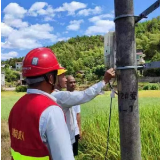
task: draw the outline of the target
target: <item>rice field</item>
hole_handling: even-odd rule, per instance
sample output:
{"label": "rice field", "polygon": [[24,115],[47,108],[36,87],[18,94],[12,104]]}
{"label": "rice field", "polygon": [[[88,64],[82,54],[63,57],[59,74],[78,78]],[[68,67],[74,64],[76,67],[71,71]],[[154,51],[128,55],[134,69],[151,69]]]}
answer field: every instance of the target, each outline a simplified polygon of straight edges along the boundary
{"label": "rice field", "polygon": [[[77,160],[93,160],[91,159],[100,160],[104,160],[106,151],[107,141],[107,135],[109,111],[109,104],[110,100],[109,93],[107,93],[96,98],[90,102],[86,104],[81,105],[82,115],[82,119],[83,137],[80,144],[79,151],[79,155]],[[160,91],[140,91],[139,94],[140,121],[141,140],[142,150],[142,160],[160,160]],[[119,124],[117,98],[113,99],[112,112],[112,116],[111,120],[109,148],[107,159],[110,160],[120,160],[120,149],[119,128]]]}
{"label": "rice field", "polygon": [[[82,127],[83,135],[80,141],[79,150],[79,155],[75,160],[104,160],[104,156],[106,151],[107,141],[107,133],[109,112],[110,98],[110,93],[106,92],[104,95],[100,95],[91,101],[85,104],[81,105],[81,113]],[[160,160],[160,91],[139,91],[139,99],[141,135],[142,153],[142,160]],[[8,117],[10,110],[14,104],[21,96],[26,93],[6,92],[1,92],[1,138],[2,136],[1,145],[1,160],[10,160],[10,146],[7,122]],[[112,116],[111,121],[110,134],[109,149],[107,159],[110,160],[120,160],[120,148],[119,131],[118,112],[117,97],[113,99],[112,110]]]}

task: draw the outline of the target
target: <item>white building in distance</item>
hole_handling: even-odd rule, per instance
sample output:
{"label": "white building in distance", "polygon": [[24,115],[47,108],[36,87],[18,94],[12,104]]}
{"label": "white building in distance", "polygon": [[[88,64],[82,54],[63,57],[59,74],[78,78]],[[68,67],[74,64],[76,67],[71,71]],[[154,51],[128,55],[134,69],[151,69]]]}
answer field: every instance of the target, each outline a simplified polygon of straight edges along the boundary
{"label": "white building in distance", "polygon": [[1,74],[1,86],[5,86],[5,72],[2,71]]}
{"label": "white building in distance", "polygon": [[16,62],[15,65],[16,71],[18,69],[22,69],[22,62]]}

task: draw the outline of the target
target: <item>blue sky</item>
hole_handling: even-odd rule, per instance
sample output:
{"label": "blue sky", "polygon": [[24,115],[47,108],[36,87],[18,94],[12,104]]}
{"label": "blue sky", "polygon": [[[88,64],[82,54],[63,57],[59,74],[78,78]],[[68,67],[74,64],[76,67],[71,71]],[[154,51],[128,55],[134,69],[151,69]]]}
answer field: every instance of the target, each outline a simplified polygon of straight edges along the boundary
{"label": "blue sky", "polygon": [[[103,35],[110,31],[114,31],[114,0],[93,0],[90,2],[87,0],[76,1],[60,0],[56,1],[52,0],[43,1],[25,0],[2,0],[1,3],[1,59],[3,60],[15,57],[20,57],[24,56],[32,49],[37,47],[48,46],[62,40],[66,40],[72,37],[80,36],[85,35],[95,35],[99,34]],[[134,7],[135,15],[139,14],[156,1],[157,0],[134,0]],[[160,7],[154,11],[154,12],[150,14],[146,20],[151,19],[160,15]]]}

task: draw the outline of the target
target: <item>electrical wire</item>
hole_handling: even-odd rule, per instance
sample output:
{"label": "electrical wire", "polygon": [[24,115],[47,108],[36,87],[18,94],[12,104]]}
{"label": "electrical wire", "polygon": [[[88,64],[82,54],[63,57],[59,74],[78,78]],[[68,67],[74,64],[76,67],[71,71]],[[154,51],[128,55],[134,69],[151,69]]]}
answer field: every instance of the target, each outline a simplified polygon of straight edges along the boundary
{"label": "electrical wire", "polygon": [[105,160],[107,160],[107,155],[109,147],[109,139],[110,129],[111,119],[112,105],[112,98],[111,96],[110,107],[110,111],[109,118],[109,122],[107,134],[107,145],[105,157]]}
{"label": "electrical wire", "polygon": [[114,84],[111,85],[109,81],[109,85],[110,89],[114,91],[114,93],[118,95],[118,94],[114,89],[112,86]]}
{"label": "electrical wire", "polygon": [[[109,120],[108,128],[107,135],[107,146],[105,156],[105,160],[107,160],[107,155],[109,148],[109,142],[110,128],[111,120],[112,106],[112,96],[110,102],[110,107]],[[110,89],[114,91],[114,93],[118,95],[119,94],[115,91],[109,81],[109,85]]]}

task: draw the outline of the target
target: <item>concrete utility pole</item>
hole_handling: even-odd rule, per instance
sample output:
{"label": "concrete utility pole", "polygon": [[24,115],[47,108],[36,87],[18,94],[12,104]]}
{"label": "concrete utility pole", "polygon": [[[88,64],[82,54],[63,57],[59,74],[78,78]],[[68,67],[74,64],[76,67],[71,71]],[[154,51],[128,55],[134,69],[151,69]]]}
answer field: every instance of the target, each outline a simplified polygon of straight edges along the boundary
{"label": "concrete utility pole", "polygon": [[115,4],[115,12],[116,42],[116,49],[117,67],[131,66],[129,69],[121,69],[117,70],[118,91],[118,96],[119,116],[120,134],[121,156],[121,160],[141,160],[141,150],[140,133],[139,120],[138,97],[138,82],[136,70],[133,66],[136,66],[136,58],[135,35],[135,24],[133,6],[133,0],[114,0]]}

